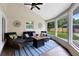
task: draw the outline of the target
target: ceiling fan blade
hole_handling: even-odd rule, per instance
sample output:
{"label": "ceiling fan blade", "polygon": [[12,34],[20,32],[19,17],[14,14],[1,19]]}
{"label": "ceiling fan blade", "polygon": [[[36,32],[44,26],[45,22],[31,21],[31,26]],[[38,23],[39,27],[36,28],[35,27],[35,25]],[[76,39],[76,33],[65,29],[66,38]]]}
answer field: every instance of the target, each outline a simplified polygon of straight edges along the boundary
{"label": "ceiling fan blade", "polygon": [[32,5],[31,10],[34,8]]}
{"label": "ceiling fan blade", "polygon": [[39,10],[41,9],[37,6],[34,6]]}
{"label": "ceiling fan blade", "polygon": [[42,5],[44,3],[36,3],[36,5]]}
{"label": "ceiling fan blade", "polygon": [[33,5],[30,3],[24,3],[24,5]]}

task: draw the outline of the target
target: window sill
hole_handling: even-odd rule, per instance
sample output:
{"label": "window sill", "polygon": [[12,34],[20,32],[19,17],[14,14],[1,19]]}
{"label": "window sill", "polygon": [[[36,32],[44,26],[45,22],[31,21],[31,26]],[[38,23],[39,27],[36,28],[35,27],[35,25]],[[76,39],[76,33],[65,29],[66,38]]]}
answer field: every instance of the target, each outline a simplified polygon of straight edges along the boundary
{"label": "window sill", "polygon": [[65,41],[68,42],[67,39],[62,39],[64,38],[57,37],[57,38]]}
{"label": "window sill", "polygon": [[79,49],[75,44],[71,43],[70,45],[79,53]]}

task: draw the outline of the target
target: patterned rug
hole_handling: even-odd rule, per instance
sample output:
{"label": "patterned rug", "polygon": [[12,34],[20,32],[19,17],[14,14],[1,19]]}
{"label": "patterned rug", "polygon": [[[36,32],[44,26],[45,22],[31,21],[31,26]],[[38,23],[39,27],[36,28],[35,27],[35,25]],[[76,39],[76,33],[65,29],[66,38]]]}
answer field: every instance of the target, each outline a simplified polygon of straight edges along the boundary
{"label": "patterned rug", "polygon": [[28,42],[30,43],[25,44],[25,47],[15,50],[15,56],[39,56],[43,53],[44,53],[49,50],[51,49],[55,49],[53,48],[58,47],[58,44],[53,41],[54,40],[50,40],[46,42],[45,41],[45,45],[38,48],[36,48],[32,46],[33,42]]}

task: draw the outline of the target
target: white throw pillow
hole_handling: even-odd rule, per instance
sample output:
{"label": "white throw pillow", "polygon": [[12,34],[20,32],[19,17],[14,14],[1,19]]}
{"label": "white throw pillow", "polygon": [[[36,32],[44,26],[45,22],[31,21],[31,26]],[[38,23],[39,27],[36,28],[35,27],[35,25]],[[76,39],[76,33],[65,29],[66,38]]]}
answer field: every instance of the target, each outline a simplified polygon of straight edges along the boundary
{"label": "white throw pillow", "polygon": [[45,35],[46,35],[46,33],[42,33]]}
{"label": "white throw pillow", "polygon": [[42,35],[46,36],[48,34],[46,33],[42,33]]}
{"label": "white throw pillow", "polygon": [[33,36],[36,36],[36,33],[33,33]]}
{"label": "white throw pillow", "polygon": [[24,35],[27,37],[29,37],[29,35],[27,34]]}

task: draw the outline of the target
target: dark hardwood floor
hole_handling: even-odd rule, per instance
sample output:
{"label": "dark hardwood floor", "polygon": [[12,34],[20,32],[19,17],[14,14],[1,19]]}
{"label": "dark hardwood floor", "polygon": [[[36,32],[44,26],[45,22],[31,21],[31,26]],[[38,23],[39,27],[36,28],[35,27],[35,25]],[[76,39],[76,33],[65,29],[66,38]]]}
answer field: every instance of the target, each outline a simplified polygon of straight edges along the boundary
{"label": "dark hardwood floor", "polygon": [[10,47],[7,45],[5,45],[1,54],[1,56],[14,56],[15,54],[15,49],[11,47]]}

